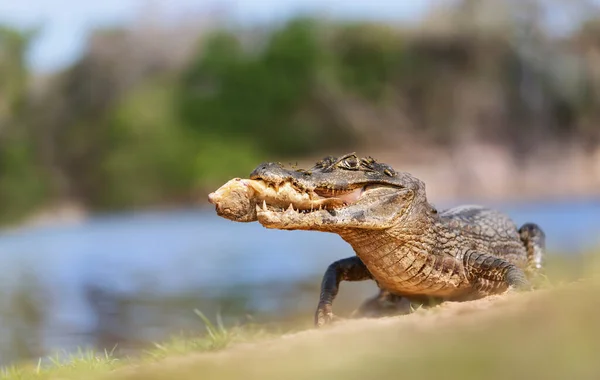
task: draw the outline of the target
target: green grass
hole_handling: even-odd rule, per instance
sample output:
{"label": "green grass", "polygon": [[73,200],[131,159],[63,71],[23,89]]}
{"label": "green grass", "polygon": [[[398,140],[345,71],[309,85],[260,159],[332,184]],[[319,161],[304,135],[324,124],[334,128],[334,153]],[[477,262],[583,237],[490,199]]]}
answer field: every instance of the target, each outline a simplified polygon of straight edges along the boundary
{"label": "green grass", "polygon": [[206,330],[206,334],[199,336],[178,335],[163,343],[156,343],[137,357],[118,358],[114,353],[115,349],[102,352],[81,349],[74,353],[55,354],[45,360],[40,359],[34,363],[25,363],[8,366],[0,370],[0,380],[33,379],[81,379],[104,375],[118,369],[147,364],[159,361],[169,357],[174,357],[199,352],[209,352],[221,350],[235,343],[254,342],[272,335],[260,326],[251,325],[237,326],[226,328],[222,322],[220,315],[216,316],[216,323],[214,323],[200,311],[195,310],[196,314],[204,324]]}
{"label": "green grass", "polygon": [[118,367],[129,360],[122,361],[115,357],[112,352],[106,351],[102,354],[92,350],[80,350],[79,352],[65,355],[61,358],[59,354],[49,358],[49,364],[43,364],[40,358],[36,364],[14,365],[2,369],[0,373],[0,379],[4,380],[21,379],[47,379],[59,377],[60,378],[76,378],[88,374],[106,372]]}
{"label": "green grass", "polygon": [[252,325],[236,326],[226,328],[222,322],[221,316],[217,314],[216,325],[200,311],[194,310],[205,325],[206,335],[201,337],[180,335],[172,337],[169,341],[162,343],[155,343],[153,348],[146,351],[144,356],[151,360],[156,360],[175,355],[182,355],[195,352],[204,352],[217,351],[225,348],[234,343],[242,343],[250,341],[254,341],[271,336],[268,332],[261,327]]}

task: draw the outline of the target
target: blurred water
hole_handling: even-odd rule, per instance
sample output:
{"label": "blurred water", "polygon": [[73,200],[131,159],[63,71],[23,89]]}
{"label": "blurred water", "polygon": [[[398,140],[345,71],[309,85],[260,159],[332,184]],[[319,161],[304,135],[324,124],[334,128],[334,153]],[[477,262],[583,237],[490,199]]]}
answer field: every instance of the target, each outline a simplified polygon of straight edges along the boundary
{"label": "blurred water", "polygon": [[[72,226],[37,228],[0,234],[0,264],[3,269],[0,283],[4,300],[25,281],[35,281],[42,294],[36,296],[46,315],[43,324],[45,346],[64,347],[86,344],[85,336],[96,328],[98,323],[97,309],[90,305],[90,289],[130,299],[169,299],[191,294],[207,298],[218,298],[240,289],[252,293],[252,289],[264,289],[250,297],[254,308],[276,308],[282,293],[266,296],[264,290],[275,292],[303,281],[315,281],[332,260],[352,255],[351,248],[336,235],[312,232],[268,230],[256,223],[234,223],[216,216],[211,208],[186,211],[98,217],[82,224]],[[549,251],[567,254],[577,254],[600,245],[600,200],[564,203],[495,205],[510,214],[518,224],[530,221],[536,222],[546,231]],[[152,318],[152,312],[146,312],[146,318]],[[74,340],[73,336],[84,337]]]}

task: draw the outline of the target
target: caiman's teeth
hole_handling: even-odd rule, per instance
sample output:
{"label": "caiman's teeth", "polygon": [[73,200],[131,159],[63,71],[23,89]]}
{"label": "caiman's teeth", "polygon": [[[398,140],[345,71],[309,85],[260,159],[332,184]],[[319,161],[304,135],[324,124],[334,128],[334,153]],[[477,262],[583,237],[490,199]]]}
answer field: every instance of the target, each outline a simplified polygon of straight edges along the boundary
{"label": "caiman's teeth", "polygon": [[256,207],[256,211],[257,213],[261,212],[262,209],[261,208],[258,204],[254,207]]}
{"label": "caiman's teeth", "polygon": [[278,192],[279,192],[279,185],[280,185],[279,183],[275,183],[274,186],[275,191]]}
{"label": "caiman's teeth", "polygon": [[295,211],[292,203],[290,203],[288,208],[287,208],[286,212],[293,212]]}
{"label": "caiman's teeth", "polygon": [[262,204],[263,211],[268,211],[266,201],[267,200],[263,200],[263,206]]}

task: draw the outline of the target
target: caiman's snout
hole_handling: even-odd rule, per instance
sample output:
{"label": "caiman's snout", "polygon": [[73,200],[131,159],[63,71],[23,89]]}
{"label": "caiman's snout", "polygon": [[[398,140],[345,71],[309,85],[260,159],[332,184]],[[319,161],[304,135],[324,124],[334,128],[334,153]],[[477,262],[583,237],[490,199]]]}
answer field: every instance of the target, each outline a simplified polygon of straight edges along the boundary
{"label": "caiman's snout", "polygon": [[289,180],[298,176],[298,173],[286,169],[279,163],[270,162],[258,165],[251,173],[249,177],[251,179],[262,179],[268,182],[279,183]]}
{"label": "caiman's snout", "polygon": [[238,178],[234,178],[213,192],[208,195],[208,201],[215,205],[215,209],[218,215],[231,220],[242,222],[250,222],[256,220],[256,198],[254,188],[250,185],[252,181],[245,180]]}

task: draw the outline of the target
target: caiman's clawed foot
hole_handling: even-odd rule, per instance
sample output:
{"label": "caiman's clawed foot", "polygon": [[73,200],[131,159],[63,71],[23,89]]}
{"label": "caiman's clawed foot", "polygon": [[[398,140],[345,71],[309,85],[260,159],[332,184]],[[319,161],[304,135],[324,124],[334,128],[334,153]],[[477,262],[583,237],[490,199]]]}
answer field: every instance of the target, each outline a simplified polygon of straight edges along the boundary
{"label": "caiman's clawed foot", "polygon": [[326,304],[322,305],[320,304],[317,309],[315,316],[315,327],[322,327],[339,321],[344,319],[333,314],[331,304]]}
{"label": "caiman's clawed foot", "polygon": [[521,293],[534,290],[534,289],[533,285],[529,282],[523,282],[525,283],[521,283],[514,285],[509,285],[509,286],[504,294]]}
{"label": "caiman's clawed foot", "polygon": [[385,290],[381,289],[379,294],[363,302],[351,315],[352,318],[375,318],[399,315],[408,314],[411,312],[411,302],[405,297],[395,295]]}
{"label": "caiman's clawed foot", "polygon": [[524,272],[519,268],[511,264],[507,269],[505,276],[505,281],[509,284],[508,292],[518,292],[529,291],[533,289],[532,284],[528,280]]}

